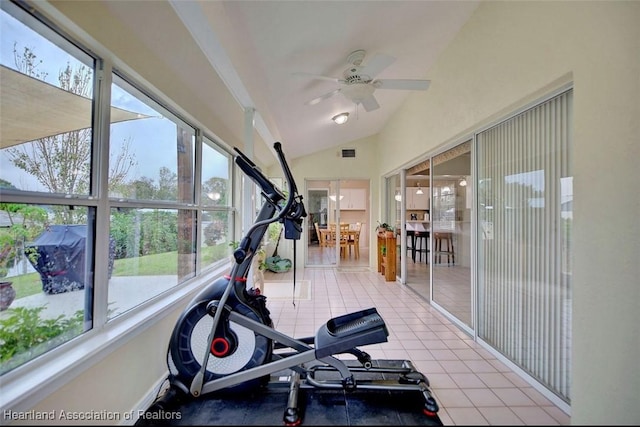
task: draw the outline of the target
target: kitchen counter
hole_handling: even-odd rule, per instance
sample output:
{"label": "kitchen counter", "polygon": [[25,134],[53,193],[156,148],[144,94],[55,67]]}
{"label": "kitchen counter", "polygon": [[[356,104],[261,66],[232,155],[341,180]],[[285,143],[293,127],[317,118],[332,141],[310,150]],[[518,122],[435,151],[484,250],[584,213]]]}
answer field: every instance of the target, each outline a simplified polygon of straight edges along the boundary
{"label": "kitchen counter", "polygon": [[405,224],[406,224],[406,230],[409,231],[429,231],[430,229],[430,223],[429,221],[419,220],[407,220]]}

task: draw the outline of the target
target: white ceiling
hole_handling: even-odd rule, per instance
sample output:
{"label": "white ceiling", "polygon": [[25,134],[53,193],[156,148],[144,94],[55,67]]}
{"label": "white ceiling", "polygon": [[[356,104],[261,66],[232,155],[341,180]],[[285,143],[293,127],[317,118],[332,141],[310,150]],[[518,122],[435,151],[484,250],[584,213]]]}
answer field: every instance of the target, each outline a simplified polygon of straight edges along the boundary
{"label": "white ceiling", "polygon": [[[428,70],[477,7],[478,1],[211,1],[189,2],[170,0],[171,5],[242,107],[255,107],[258,132],[268,145],[281,139],[290,159],[303,156],[378,133],[408,95],[409,91],[391,90],[377,90],[374,94],[381,108],[367,112],[339,94],[315,105],[304,105],[310,100],[339,88],[335,82],[294,76],[293,72],[304,72],[340,78],[347,65],[346,58],[353,50],[364,49],[367,53],[363,65],[379,52],[395,57],[396,61],[380,73],[377,78],[404,79],[428,79]],[[343,111],[350,112],[350,120],[344,125],[333,124],[331,117]]]}

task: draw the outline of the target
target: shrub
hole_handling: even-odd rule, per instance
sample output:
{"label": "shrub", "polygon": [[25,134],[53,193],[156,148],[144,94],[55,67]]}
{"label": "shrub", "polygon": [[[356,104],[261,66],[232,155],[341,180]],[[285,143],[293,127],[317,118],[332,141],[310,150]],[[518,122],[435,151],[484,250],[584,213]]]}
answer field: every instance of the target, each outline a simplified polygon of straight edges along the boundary
{"label": "shrub", "polygon": [[71,318],[61,315],[53,319],[44,319],[40,315],[46,306],[34,307],[36,308],[18,307],[9,309],[0,321],[0,374],[5,372],[22,363],[18,360],[11,360],[17,357],[28,360],[46,351],[50,348],[82,333],[83,329],[83,311],[77,311]]}

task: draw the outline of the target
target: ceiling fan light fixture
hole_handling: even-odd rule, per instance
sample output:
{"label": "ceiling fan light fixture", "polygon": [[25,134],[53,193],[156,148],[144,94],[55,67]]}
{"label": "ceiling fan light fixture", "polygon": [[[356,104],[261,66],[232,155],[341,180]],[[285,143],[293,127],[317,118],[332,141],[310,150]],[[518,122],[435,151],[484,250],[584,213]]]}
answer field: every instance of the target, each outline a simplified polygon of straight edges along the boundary
{"label": "ceiling fan light fixture", "polygon": [[332,117],[332,119],[335,123],[339,124],[343,124],[347,122],[349,118],[349,113],[347,112],[343,112]]}
{"label": "ceiling fan light fixture", "polygon": [[371,96],[375,92],[375,87],[365,82],[355,82],[347,85],[341,88],[340,92],[347,98],[353,102],[357,103],[361,102]]}

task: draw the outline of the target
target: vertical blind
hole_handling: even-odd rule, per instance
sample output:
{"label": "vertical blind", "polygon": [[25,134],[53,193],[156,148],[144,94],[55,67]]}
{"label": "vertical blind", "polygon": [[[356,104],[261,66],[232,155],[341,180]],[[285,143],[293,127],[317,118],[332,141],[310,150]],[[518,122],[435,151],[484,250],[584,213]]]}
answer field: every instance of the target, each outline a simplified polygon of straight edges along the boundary
{"label": "vertical blind", "polygon": [[569,90],[477,135],[478,225],[478,336],[564,400],[570,402],[571,354],[571,236],[572,206],[571,148],[572,134],[572,90]]}

